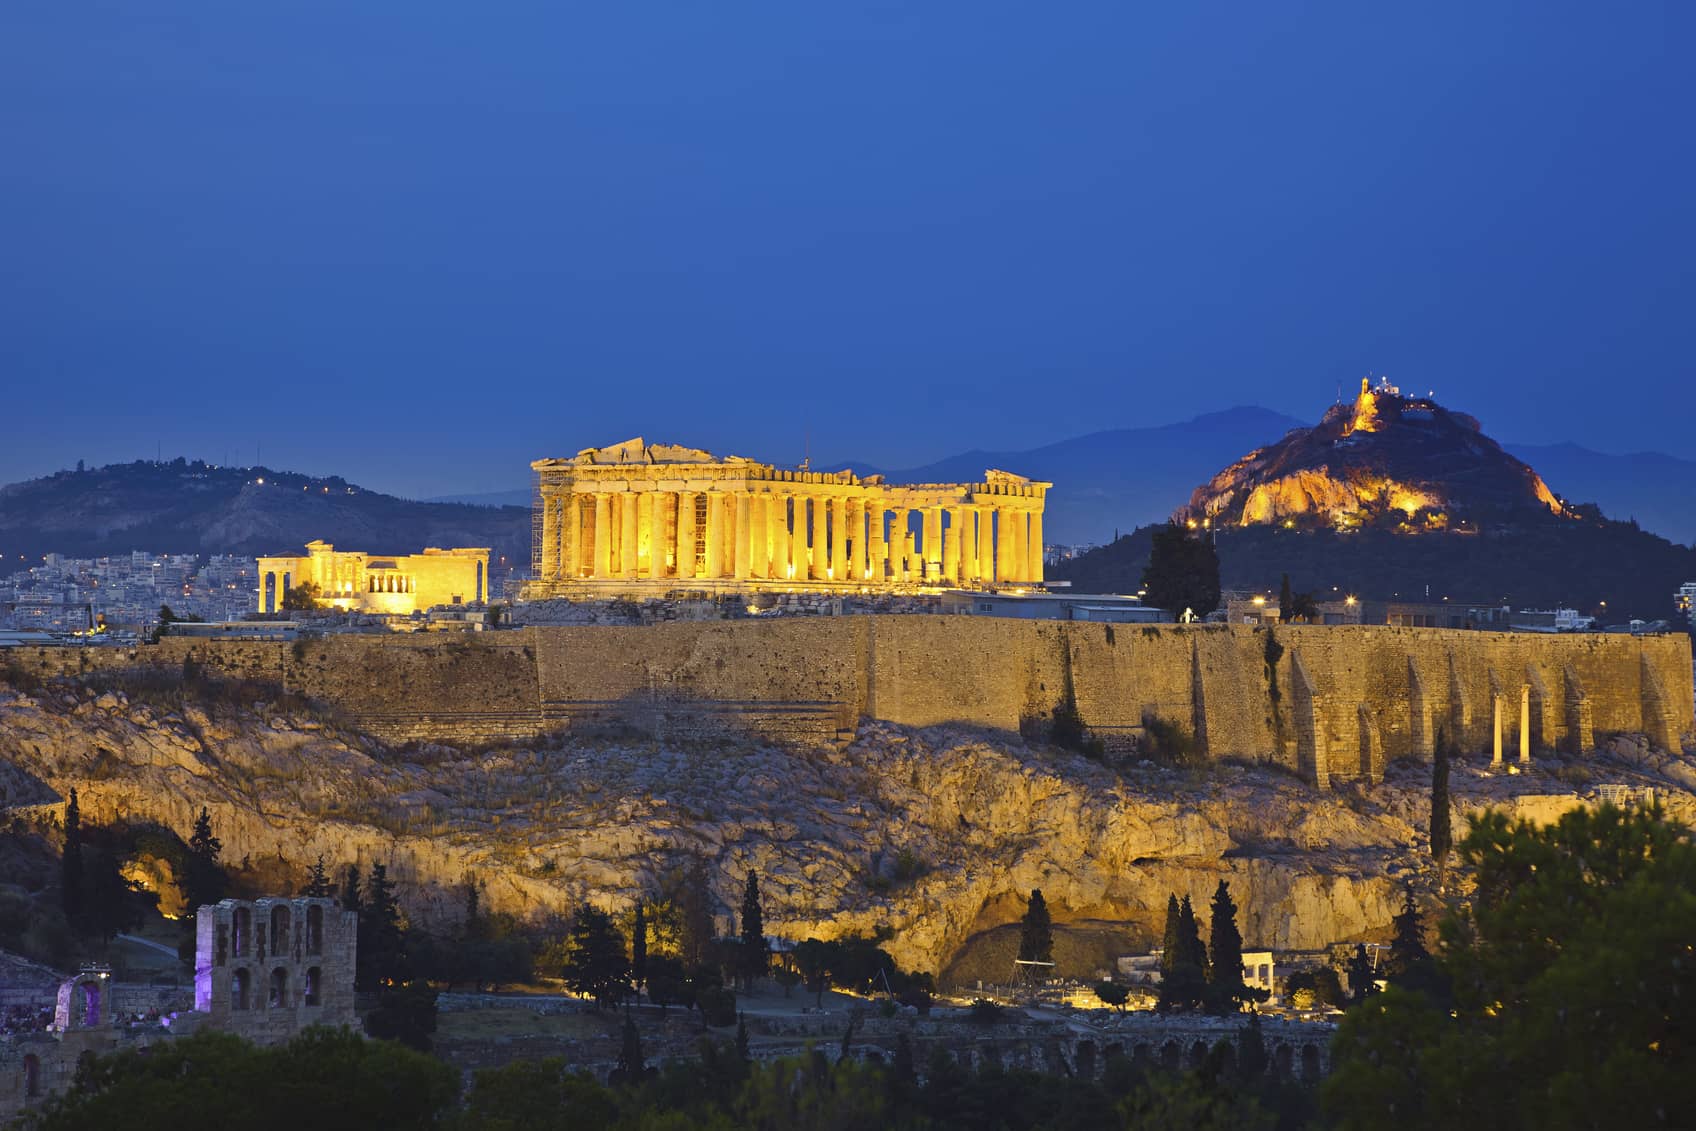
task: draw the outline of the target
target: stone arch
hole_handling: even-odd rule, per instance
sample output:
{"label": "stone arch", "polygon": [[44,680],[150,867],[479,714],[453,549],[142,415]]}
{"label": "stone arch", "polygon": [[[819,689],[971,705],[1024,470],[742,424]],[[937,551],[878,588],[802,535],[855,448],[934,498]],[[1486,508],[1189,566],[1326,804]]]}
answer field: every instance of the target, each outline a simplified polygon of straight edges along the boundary
{"label": "stone arch", "polygon": [[310,1007],[315,1007],[321,1004],[321,990],[322,976],[320,967],[313,966],[307,969],[304,978],[304,995],[303,1004]]}
{"label": "stone arch", "polygon": [[24,1081],[24,1095],[26,1099],[38,1098],[40,1094],[40,1057],[33,1053],[25,1055],[23,1059]]}
{"label": "stone arch", "polygon": [[266,571],[262,583],[263,612],[268,613],[278,612],[281,602],[278,587],[278,574],[274,571]]}
{"label": "stone arch", "polygon": [[1205,1041],[1198,1038],[1190,1046],[1188,1056],[1188,1067],[1199,1068],[1205,1063],[1208,1053],[1208,1047]]}
{"label": "stone arch", "polygon": [[291,910],[287,904],[276,904],[271,909],[269,920],[269,950],[271,954],[280,956],[286,953],[289,947],[289,935],[291,924]]}
{"label": "stone arch", "polygon": [[322,905],[314,903],[308,906],[306,916],[305,953],[309,955],[317,955],[322,953],[323,920],[324,910]]}
{"label": "stone arch", "polygon": [[1219,1065],[1222,1072],[1227,1075],[1235,1075],[1238,1062],[1237,1052],[1234,1044],[1229,1039],[1222,1039],[1214,1046],[1219,1058]]}
{"label": "stone arch", "polygon": [[251,943],[251,909],[246,907],[237,907],[232,914],[232,953],[238,957],[246,957]]}
{"label": "stone arch", "polygon": [[247,1010],[250,1006],[251,982],[251,975],[247,967],[238,967],[232,972],[231,981],[231,1010]]}
{"label": "stone arch", "polygon": [[269,981],[267,1004],[269,1008],[286,1008],[288,1004],[288,972],[286,968],[280,966],[273,969],[270,976]]}
{"label": "stone arch", "polygon": [[1169,1039],[1161,1045],[1159,1059],[1161,1067],[1170,1071],[1176,1071],[1180,1066],[1182,1053],[1180,1043],[1175,1039]]}
{"label": "stone arch", "polygon": [[1074,1069],[1077,1076],[1087,1079],[1093,1079],[1096,1073],[1096,1047],[1094,1042],[1086,1039],[1078,1042],[1074,1051]]}
{"label": "stone arch", "polygon": [[1301,1077],[1304,1082],[1309,1083],[1317,1082],[1320,1075],[1320,1061],[1319,1048],[1314,1044],[1308,1043],[1303,1045],[1301,1053]]}
{"label": "stone arch", "polygon": [[1153,1061],[1152,1046],[1146,1042],[1139,1042],[1133,1047],[1132,1058],[1133,1066],[1140,1070],[1145,1070],[1150,1067]]}

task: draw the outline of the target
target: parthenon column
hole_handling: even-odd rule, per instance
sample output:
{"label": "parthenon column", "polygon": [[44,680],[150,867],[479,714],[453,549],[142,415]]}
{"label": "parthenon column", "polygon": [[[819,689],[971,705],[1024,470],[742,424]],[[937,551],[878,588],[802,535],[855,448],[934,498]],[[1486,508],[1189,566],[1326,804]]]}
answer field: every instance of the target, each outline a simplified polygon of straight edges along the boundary
{"label": "parthenon column", "polygon": [[809,557],[807,543],[807,514],[806,497],[800,493],[789,497],[792,504],[792,524],[789,537],[789,562],[788,575],[791,579],[805,581],[809,575]]}
{"label": "parthenon column", "polygon": [[995,580],[994,563],[994,545],[995,533],[994,512],[992,508],[978,506],[973,508],[976,516],[977,568],[976,578],[984,583],[991,583]]}
{"label": "parthenon column", "polygon": [[632,579],[638,577],[638,530],[639,494],[627,491],[619,496],[621,515],[620,571],[623,578]]}
{"label": "parthenon column", "polygon": [[852,559],[851,572],[855,581],[866,581],[870,576],[867,530],[867,504],[865,498],[858,498],[850,501],[850,535],[852,543]]}
{"label": "parthenon column", "polygon": [[890,554],[892,579],[896,581],[907,581],[910,567],[908,558],[909,544],[909,524],[908,519],[909,509],[902,507],[891,507],[893,515],[890,530]]}
{"label": "parthenon column", "polygon": [[580,496],[568,493],[561,501],[558,521],[561,528],[561,559],[560,572],[563,577],[576,579],[580,574],[582,542]]}
{"label": "parthenon column", "polygon": [[1028,514],[1029,530],[1026,579],[1033,582],[1042,582],[1044,575],[1044,548],[1042,532],[1042,514],[1040,510],[1033,510]]}
{"label": "parthenon column", "polygon": [[1005,507],[998,507],[996,511],[995,566],[994,578],[998,582],[1009,582],[1014,580],[1013,569],[1013,561],[1016,549],[1014,516],[1012,511]]}
{"label": "parthenon column", "polygon": [[724,534],[723,495],[716,491],[708,491],[706,495],[707,505],[707,527],[705,543],[705,565],[704,576],[708,578],[719,578],[723,576],[723,538]]}
{"label": "parthenon column", "polygon": [[881,582],[887,579],[887,553],[885,503],[880,499],[869,497],[866,501],[867,513],[869,564],[874,581]]}
{"label": "parthenon column", "polygon": [[696,531],[696,493],[684,491],[677,494],[676,576],[681,579],[692,579],[697,576]]}
{"label": "parthenon column", "polygon": [[940,506],[931,505],[924,508],[922,526],[923,536],[922,557],[924,565],[923,573],[926,580],[933,580],[940,574],[942,558],[942,515]]}
{"label": "parthenon column", "polygon": [[598,492],[594,494],[595,512],[594,519],[593,576],[597,578],[606,578],[611,576],[610,564],[611,556],[611,499],[607,493]]}
{"label": "parthenon column", "polygon": [[949,582],[957,582],[960,574],[961,550],[961,539],[963,531],[963,513],[959,507],[946,508],[947,525],[943,532],[942,577]]}
{"label": "parthenon column", "polygon": [[823,580],[828,577],[827,507],[825,498],[814,496],[810,500],[811,520],[811,575],[814,580]]}
{"label": "parthenon column", "polygon": [[558,512],[559,501],[556,496],[544,493],[541,498],[542,534],[539,569],[541,578],[550,579],[558,576],[560,567],[558,551],[559,521]]}
{"label": "parthenon column", "polygon": [[649,554],[649,578],[662,578],[668,576],[668,559],[670,548],[668,536],[670,527],[669,516],[675,497],[671,492],[656,491],[652,494],[650,503]]}
{"label": "parthenon column", "polygon": [[735,543],[733,557],[733,576],[738,579],[749,578],[751,569],[751,548],[749,534],[751,523],[751,497],[747,491],[738,491],[735,495]]}
{"label": "parthenon column", "polygon": [[748,577],[764,580],[768,575],[768,567],[766,527],[766,511],[767,495],[750,495],[746,537],[748,546],[749,568]]}
{"label": "parthenon column", "polygon": [[841,495],[833,495],[830,500],[829,508],[831,532],[831,577],[837,581],[849,580],[846,535],[847,531],[846,512],[846,498]]}

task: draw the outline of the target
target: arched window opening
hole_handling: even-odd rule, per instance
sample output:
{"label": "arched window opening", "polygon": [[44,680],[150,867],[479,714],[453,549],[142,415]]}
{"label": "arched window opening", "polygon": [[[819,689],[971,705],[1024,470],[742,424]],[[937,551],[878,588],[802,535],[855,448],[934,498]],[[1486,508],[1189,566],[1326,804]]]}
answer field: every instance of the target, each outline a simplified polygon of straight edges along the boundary
{"label": "arched window opening", "polygon": [[317,967],[311,967],[305,972],[304,997],[304,1005],[311,1007],[320,1006],[321,980],[321,970]]}
{"label": "arched window opening", "polygon": [[312,955],[322,954],[323,910],[322,905],[314,904],[307,908],[305,948],[307,954]]}
{"label": "arched window opening", "polygon": [[1301,1054],[1301,1074],[1304,1082],[1311,1083],[1316,1082],[1320,1075],[1320,1056],[1318,1047],[1312,1044],[1308,1044],[1303,1047]]}
{"label": "arched window opening", "polygon": [[287,1004],[287,972],[285,968],[278,967],[272,973],[269,984],[268,1003],[269,1008],[284,1008]]}
{"label": "arched window opening", "polygon": [[34,1054],[27,1054],[24,1058],[24,1071],[25,1097],[29,1099],[39,1098],[40,1093],[40,1061],[38,1056]]}
{"label": "arched window opening", "polygon": [[232,917],[233,941],[233,953],[239,957],[245,957],[248,953],[251,931],[251,912],[249,908],[243,907],[237,907]]}
{"label": "arched window opening", "polygon": [[231,1009],[236,1010],[245,1010],[249,1009],[250,985],[250,972],[245,968],[238,968],[232,972],[231,989]]}
{"label": "arched window opening", "polygon": [[281,956],[287,952],[289,945],[289,932],[291,924],[290,908],[285,904],[272,907],[270,919],[270,953]]}

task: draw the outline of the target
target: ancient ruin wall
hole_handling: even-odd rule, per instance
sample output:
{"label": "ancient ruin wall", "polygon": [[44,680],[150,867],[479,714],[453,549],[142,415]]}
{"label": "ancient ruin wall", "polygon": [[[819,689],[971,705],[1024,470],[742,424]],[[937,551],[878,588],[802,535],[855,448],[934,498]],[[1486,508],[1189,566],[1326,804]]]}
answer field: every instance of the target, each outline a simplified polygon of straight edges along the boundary
{"label": "ancient ruin wall", "polygon": [[1275,760],[1316,781],[1378,775],[1388,758],[1429,755],[1437,733],[1445,730],[1469,753],[1491,751],[1499,713],[1507,759],[1520,750],[1521,719],[1532,751],[1588,748],[1595,734],[1637,731],[1667,749],[1689,740],[1693,730],[1691,649],[1686,636],[1542,635],[1365,626],[1288,627],[1110,625],[952,616],[855,616],[617,626],[538,627],[478,636],[335,637],[291,644],[170,639],[148,649],[20,649],[12,661],[41,675],[144,664],[179,668],[189,655],[209,669],[266,680],[335,705],[361,725],[392,740],[521,740],[552,729],[624,724],[675,737],[729,729],[789,740],[830,739],[864,717],[920,726],[956,721],[1011,731],[1047,720],[1068,700],[1091,730],[1111,743],[1131,740],[1155,715],[1190,731],[1206,755]]}

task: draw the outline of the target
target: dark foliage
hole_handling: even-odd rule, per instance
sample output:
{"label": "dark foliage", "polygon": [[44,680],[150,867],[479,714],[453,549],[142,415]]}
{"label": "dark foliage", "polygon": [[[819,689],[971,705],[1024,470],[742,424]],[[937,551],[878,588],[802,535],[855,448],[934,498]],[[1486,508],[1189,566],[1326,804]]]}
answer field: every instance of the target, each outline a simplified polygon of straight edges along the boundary
{"label": "dark foliage", "polygon": [[1167,610],[1180,617],[1188,608],[1196,617],[1204,617],[1219,606],[1221,593],[1219,556],[1208,534],[1189,530],[1175,522],[1154,530],[1147,565],[1142,574],[1141,587],[1146,590],[1145,602],[1151,606]]}

